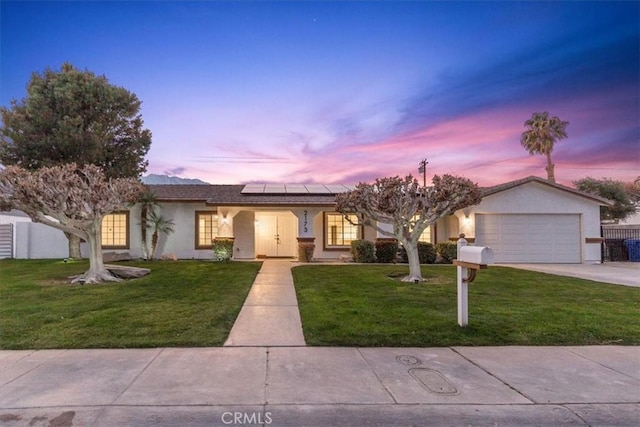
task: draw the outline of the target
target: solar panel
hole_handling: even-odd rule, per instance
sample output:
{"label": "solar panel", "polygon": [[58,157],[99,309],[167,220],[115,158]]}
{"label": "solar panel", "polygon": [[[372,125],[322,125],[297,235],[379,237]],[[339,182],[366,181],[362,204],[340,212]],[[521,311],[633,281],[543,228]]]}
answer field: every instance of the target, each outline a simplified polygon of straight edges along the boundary
{"label": "solar panel", "polygon": [[265,184],[264,191],[264,193],[278,193],[280,194],[285,193],[285,185],[283,184],[275,184],[267,183],[269,184]]}
{"label": "solar panel", "polygon": [[303,184],[285,184],[285,190],[287,194],[308,194],[309,192],[305,185]]}
{"label": "solar panel", "polygon": [[330,184],[326,185],[322,184],[284,184],[269,183],[265,184],[249,184],[245,185],[241,192],[243,194],[308,194],[336,194],[354,189],[354,185]]}
{"label": "solar panel", "polygon": [[264,193],[265,184],[247,184],[240,193],[244,194],[260,194]]}

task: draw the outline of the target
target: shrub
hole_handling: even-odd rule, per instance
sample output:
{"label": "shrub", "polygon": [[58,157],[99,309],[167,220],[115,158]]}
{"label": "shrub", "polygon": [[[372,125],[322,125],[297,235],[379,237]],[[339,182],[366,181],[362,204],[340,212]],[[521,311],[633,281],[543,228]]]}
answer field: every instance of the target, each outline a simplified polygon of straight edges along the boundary
{"label": "shrub", "polygon": [[384,238],[377,238],[375,244],[375,254],[377,262],[382,263],[390,263],[395,262],[397,256],[398,248],[398,242],[396,239]]}
{"label": "shrub", "polygon": [[313,260],[313,256],[315,248],[315,244],[310,242],[300,242],[298,245],[298,260],[301,262],[310,262]]}
{"label": "shrub", "polygon": [[444,241],[446,242],[440,242],[436,244],[435,249],[437,253],[441,256],[446,263],[452,263],[457,257],[457,244],[453,242]]}
{"label": "shrub", "polygon": [[[434,264],[436,257],[436,252],[433,244],[425,242],[418,242],[418,250],[419,262],[422,264]],[[406,250],[403,246],[400,250],[400,255],[403,263],[408,263],[408,258]]]}
{"label": "shrub", "polygon": [[219,237],[214,239],[212,244],[213,246],[214,259],[218,261],[229,261],[233,255],[234,238]]}
{"label": "shrub", "polygon": [[363,263],[371,263],[375,262],[374,249],[374,245],[372,242],[365,240],[355,240],[351,242],[351,247],[350,251],[353,257],[354,262]]}

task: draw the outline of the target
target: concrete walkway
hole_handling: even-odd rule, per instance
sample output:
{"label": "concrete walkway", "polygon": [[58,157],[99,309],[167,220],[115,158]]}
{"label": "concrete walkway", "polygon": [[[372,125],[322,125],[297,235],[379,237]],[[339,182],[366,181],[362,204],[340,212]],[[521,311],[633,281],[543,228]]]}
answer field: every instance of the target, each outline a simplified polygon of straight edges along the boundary
{"label": "concrete walkway", "polygon": [[640,419],[640,347],[603,346],[599,347],[483,347],[413,348],[250,347],[11,351],[0,351],[0,426],[188,426],[263,425],[286,426],[403,426],[407,425],[436,426],[560,426],[638,426]]}
{"label": "concrete walkway", "polygon": [[264,261],[238,317],[235,322],[224,347],[241,346],[304,346],[305,344],[291,269],[296,264],[290,260],[275,260],[271,259]]}
{"label": "concrete walkway", "polygon": [[504,264],[503,266],[534,271],[565,276],[573,277],[613,284],[636,287],[640,287],[640,263],[636,262],[608,262],[601,264]]}

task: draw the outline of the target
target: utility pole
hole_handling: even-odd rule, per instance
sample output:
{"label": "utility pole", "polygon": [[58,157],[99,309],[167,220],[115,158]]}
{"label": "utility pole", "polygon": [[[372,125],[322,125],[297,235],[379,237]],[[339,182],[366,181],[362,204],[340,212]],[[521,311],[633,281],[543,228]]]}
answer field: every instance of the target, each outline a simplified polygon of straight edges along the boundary
{"label": "utility pole", "polygon": [[426,165],[429,163],[426,158],[420,162],[420,166],[419,167],[418,172],[423,174],[423,184],[426,189]]}

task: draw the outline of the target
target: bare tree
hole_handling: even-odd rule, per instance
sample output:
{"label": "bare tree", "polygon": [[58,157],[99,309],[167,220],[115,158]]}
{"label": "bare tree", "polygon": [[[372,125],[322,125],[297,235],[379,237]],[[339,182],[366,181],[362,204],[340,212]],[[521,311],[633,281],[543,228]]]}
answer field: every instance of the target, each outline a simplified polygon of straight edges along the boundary
{"label": "bare tree", "polygon": [[46,167],[31,171],[15,166],[9,166],[0,172],[0,204],[6,203],[14,208],[24,211],[33,220],[74,235],[88,242],[90,257],[90,269],[73,282],[94,283],[120,280],[111,274],[104,266],[102,255],[102,243],[101,228],[103,216],[136,202],[144,188],[136,178],[106,178],[101,168],[94,165],[88,165],[78,168],[75,163],[65,165]]}
{"label": "bare tree", "polygon": [[[422,280],[417,245],[420,236],[428,226],[435,223],[438,219],[465,207],[479,203],[482,196],[477,185],[468,179],[449,175],[434,176],[432,186],[426,188],[419,185],[418,181],[410,175],[404,178],[394,177],[377,179],[373,184],[359,183],[354,190],[336,195],[337,211],[346,214],[355,214],[360,224],[370,226],[383,235],[397,238],[403,245],[407,251],[410,273],[402,281],[413,282]],[[393,231],[389,231],[379,224],[384,223],[392,225]]]}

